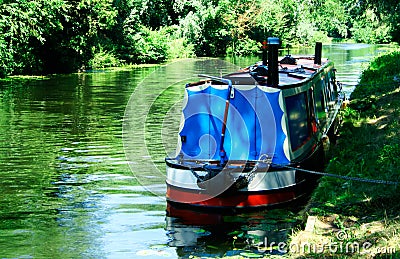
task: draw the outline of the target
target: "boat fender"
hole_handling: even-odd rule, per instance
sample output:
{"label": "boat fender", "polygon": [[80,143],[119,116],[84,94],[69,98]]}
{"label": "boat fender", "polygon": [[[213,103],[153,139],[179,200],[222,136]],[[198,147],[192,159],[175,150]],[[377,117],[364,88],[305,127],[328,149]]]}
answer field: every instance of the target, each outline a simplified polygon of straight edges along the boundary
{"label": "boat fender", "polygon": [[329,138],[325,133],[321,138],[323,149],[325,153],[329,151],[330,147],[330,140]]}

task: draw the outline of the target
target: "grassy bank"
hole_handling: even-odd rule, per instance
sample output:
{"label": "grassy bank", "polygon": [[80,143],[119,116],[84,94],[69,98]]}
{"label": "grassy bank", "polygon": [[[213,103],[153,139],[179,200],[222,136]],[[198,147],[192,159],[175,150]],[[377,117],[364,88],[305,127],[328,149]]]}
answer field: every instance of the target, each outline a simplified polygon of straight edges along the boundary
{"label": "grassy bank", "polygon": [[[322,258],[400,258],[400,197],[399,186],[373,183],[365,183],[323,177],[304,213],[309,220],[308,231],[300,230],[293,234],[291,238],[292,252],[290,256],[300,258],[318,257]],[[332,157],[326,170],[330,173],[358,177],[391,181],[400,181],[400,51],[377,57],[362,74],[360,83],[352,94],[350,105],[342,113],[343,121],[338,142],[332,149]]]}
{"label": "grassy bank", "polygon": [[[8,82],[13,81],[21,81],[19,82],[38,80],[47,80],[51,78],[53,76],[59,76],[75,74],[83,74],[87,73],[88,74],[92,73],[111,72],[130,71],[134,69],[141,68],[156,68],[163,65],[163,63],[161,64],[128,64],[119,66],[111,67],[101,67],[96,69],[90,70],[80,71],[75,73],[63,74],[59,74],[37,75],[20,75],[8,76],[4,78],[0,78],[0,83]],[[171,62],[175,61],[176,60],[171,60]]]}

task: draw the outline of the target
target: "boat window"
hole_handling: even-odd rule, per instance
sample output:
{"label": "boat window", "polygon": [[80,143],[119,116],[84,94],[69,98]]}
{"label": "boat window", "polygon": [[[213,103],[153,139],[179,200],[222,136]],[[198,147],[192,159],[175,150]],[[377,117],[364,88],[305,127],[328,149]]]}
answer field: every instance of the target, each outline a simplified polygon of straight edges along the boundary
{"label": "boat window", "polygon": [[330,85],[329,77],[325,77],[325,79],[323,83],[324,83],[325,92],[326,94],[326,99],[328,103],[332,98],[331,88]]}
{"label": "boat window", "polygon": [[333,101],[337,96],[337,92],[336,85],[334,81],[334,75],[332,71],[330,72],[329,72],[328,76],[329,80],[329,84],[331,93],[331,100]]}
{"label": "boat window", "polygon": [[286,99],[286,106],[288,118],[289,130],[290,137],[292,150],[295,150],[302,146],[306,142],[309,137],[310,133],[310,129],[307,108],[307,94],[308,93],[304,92],[297,95],[288,97]]}
{"label": "boat window", "polygon": [[325,104],[324,98],[324,94],[322,86],[323,81],[319,81],[314,87],[314,96],[315,100],[316,116],[319,123],[319,124],[323,124],[326,119]]}
{"label": "boat window", "polygon": [[307,106],[308,114],[308,120],[311,127],[310,127],[312,131],[311,133],[313,134],[314,133],[317,131],[316,118],[316,112],[315,101],[313,89],[312,87],[308,92],[308,98],[307,96],[308,102],[308,108]]}

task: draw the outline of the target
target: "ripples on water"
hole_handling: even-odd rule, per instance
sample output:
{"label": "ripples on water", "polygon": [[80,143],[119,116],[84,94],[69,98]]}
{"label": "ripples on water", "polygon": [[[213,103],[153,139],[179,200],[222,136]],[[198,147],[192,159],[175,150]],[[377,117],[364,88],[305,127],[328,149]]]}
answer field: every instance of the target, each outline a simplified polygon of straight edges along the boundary
{"label": "ripples on water", "polygon": [[153,235],[156,230],[159,241],[165,234],[163,229],[165,213],[165,202],[151,194],[139,185],[129,169],[122,146],[122,132],[121,128],[124,109],[131,93],[144,77],[151,73],[156,68],[148,68],[124,72],[55,76],[48,79],[33,81],[21,81],[17,80],[5,83],[1,89],[0,122],[1,126],[0,145],[0,175],[1,179],[0,216],[0,257],[5,258],[25,257],[30,258],[90,258],[113,257],[120,253],[124,255],[142,243],[143,235]]}
{"label": "ripples on water", "polygon": [[[229,72],[236,66],[220,61],[188,60],[159,68],[141,68],[125,71],[53,76],[36,80],[13,80],[0,84],[0,258],[104,258],[167,257],[198,255],[214,257],[242,253],[267,237],[280,241],[284,240],[290,227],[298,223],[295,212],[279,211],[236,215],[192,214],[175,210],[175,215],[165,215],[166,205],[164,197],[163,159],[168,152],[172,152],[176,143],[175,138],[180,117],[180,103],[183,93],[183,85],[198,73]],[[324,54],[334,61],[338,70],[338,79],[347,85],[345,91],[351,92],[361,70],[360,63],[368,60],[377,53],[384,50],[384,46],[336,44],[324,47]],[[125,107],[130,119],[124,122],[129,126],[125,136],[129,144],[125,146],[129,162],[125,158],[122,129]],[[256,58],[229,59],[238,66],[245,66],[257,60]],[[313,48],[299,53],[293,49],[292,54],[311,54]],[[134,90],[133,104],[127,104]]]}

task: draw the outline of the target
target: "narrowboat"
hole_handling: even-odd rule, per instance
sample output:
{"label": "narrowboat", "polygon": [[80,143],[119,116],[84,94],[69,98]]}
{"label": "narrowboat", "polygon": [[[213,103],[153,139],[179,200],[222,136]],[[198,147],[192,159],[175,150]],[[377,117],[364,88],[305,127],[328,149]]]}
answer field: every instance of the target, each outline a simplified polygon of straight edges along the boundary
{"label": "narrowboat", "polygon": [[322,56],[322,42],[315,45],[315,55],[279,57],[280,39],[271,37],[263,44],[264,52],[262,61],[233,73],[219,76],[199,75],[203,79],[186,85],[177,149],[175,154],[165,159],[166,165],[167,202],[175,205],[188,205],[192,207],[212,209],[241,209],[262,208],[278,205],[284,205],[310,193],[317,182],[318,176],[305,172],[305,170],[323,170],[327,147],[334,137],[338,126],[338,114],[345,97],[340,84],[336,81],[334,63]]}

